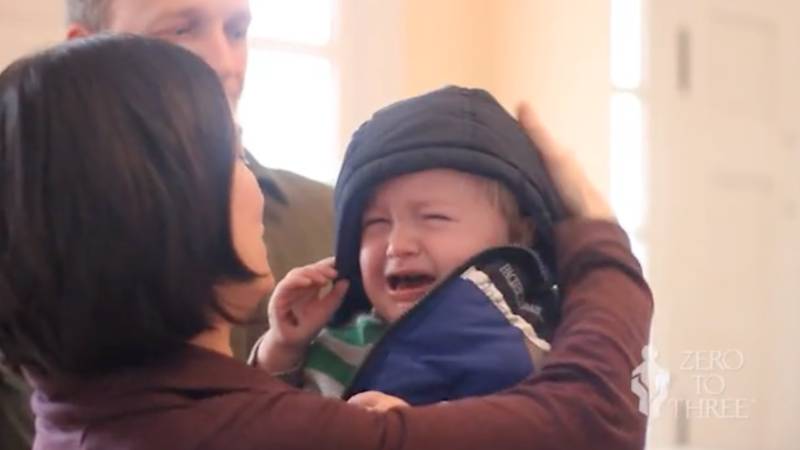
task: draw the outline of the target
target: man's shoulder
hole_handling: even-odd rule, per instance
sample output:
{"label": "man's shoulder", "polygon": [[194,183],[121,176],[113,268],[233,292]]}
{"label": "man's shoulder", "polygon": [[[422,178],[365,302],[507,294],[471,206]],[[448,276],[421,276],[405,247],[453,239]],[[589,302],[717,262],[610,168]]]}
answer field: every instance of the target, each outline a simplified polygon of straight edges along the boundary
{"label": "man's shoulder", "polygon": [[263,167],[256,175],[258,180],[267,180],[271,181],[288,194],[298,191],[308,193],[315,193],[331,197],[333,189],[329,184],[314,180],[288,170]]}
{"label": "man's shoulder", "polygon": [[325,207],[332,207],[333,188],[328,184],[308,178],[302,175],[286,170],[267,167],[259,163],[249,152],[247,156],[251,169],[267,199],[288,206],[306,206],[310,204],[315,204]]}
{"label": "man's shoulder", "polygon": [[331,254],[331,247],[333,240],[333,192],[331,186],[289,171],[254,165],[253,170],[264,194],[265,202],[264,213],[265,237],[270,257],[270,265],[276,277],[280,278],[292,268],[311,263]]}
{"label": "man's shoulder", "polygon": [[0,365],[0,448],[7,449],[19,449],[30,448],[33,435],[33,417],[29,409],[28,400],[30,389],[20,378],[7,371],[4,367]]}

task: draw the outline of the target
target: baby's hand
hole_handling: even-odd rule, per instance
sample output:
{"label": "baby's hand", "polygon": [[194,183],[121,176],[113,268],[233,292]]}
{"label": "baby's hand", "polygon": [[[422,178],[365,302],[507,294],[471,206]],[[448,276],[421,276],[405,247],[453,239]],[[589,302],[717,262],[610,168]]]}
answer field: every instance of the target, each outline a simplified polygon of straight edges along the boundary
{"label": "baby's hand", "polygon": [[348,400],[349,403],[359,406],[371,411],[382,412],[386,412],[398,408],[405,408],[410,406],[408,403],[401,399],[378,391],[366,391],[355,395]]}
{"label": "baby's hand", "polygon": [[265,335],[258,352],[258,362],[261,367],[271,372],[281,372],[292,369],[300,363],[307,347],[329,320],[334,311],[338,308],[348,287],[347,280],[338,280],[328,292],[322,295],[324,288],[329,287],[338,274],[333,266],[334,258],[330,257],[312,264],[291,270],[276,287],[268,305],[268,313],[270,328]]}

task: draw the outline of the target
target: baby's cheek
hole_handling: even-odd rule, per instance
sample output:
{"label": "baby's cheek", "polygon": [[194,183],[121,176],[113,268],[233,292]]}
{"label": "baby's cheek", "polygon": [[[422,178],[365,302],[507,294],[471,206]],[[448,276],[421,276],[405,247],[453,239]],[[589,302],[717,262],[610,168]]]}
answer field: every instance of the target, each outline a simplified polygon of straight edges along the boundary
{"label": "baby's cheek", "polygon": [[359,258],[360,272],[362,279],[366,279],[368,274],[372,268],[376,263],[375,261],[374,252],[368,244],[363,244],[359,252]]}

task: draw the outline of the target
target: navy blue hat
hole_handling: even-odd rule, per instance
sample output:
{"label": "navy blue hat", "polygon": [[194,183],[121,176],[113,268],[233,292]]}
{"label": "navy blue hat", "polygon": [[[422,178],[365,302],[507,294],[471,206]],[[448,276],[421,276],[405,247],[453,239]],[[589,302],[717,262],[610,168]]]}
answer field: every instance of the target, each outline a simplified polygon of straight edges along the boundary
{"label": "navy blue hat", "polygon": [[366,203],[377,186],[388,179],[412,172],[438,168],[447,168],[471,173],[502,182],[515,196],[523,213],[535,221],[537,237],[535,247],[552,273],[556,273],[552,240],[552,225],[564,217],[564,209],[537,150],[517,121],[486,91],[451,86],[395,103],[378,111],[355,132],[347,149],[334,191],[336,245],[336,267],[341,277],[351,280],[350,288],[334,319],[334,324],[346,321],[356,312],[368,311],[371,307],[362,286],[359,264],[362,216]]}

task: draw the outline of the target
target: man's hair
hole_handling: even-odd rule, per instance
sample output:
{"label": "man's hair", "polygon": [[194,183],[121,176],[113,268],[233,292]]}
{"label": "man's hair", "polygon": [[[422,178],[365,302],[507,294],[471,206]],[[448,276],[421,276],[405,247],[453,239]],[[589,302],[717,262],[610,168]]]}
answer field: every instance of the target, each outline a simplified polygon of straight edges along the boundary
{"label": "man's hair", "polygon": [[108,24],[112,0],[66,0],[67,19],[69,23],[74,23],[82,25],[91,31],[95,32],[103,30]]}
{"label": "man's hair", "polygon": [[237,146],[236,132],[226,97],[214,71],[190,52],[157,40],[118,35],[93,37],[69,42],[12,64],[0,76],[0,355],[10,365],[48,373],[90,374],[134,365],[175,352],[192,337],[210,327],[213,312],[232,320],[215,294],[214,286],[229,280],[251,280],[255,275],[241,261],[233,245],[230,226],[230,193]]}

